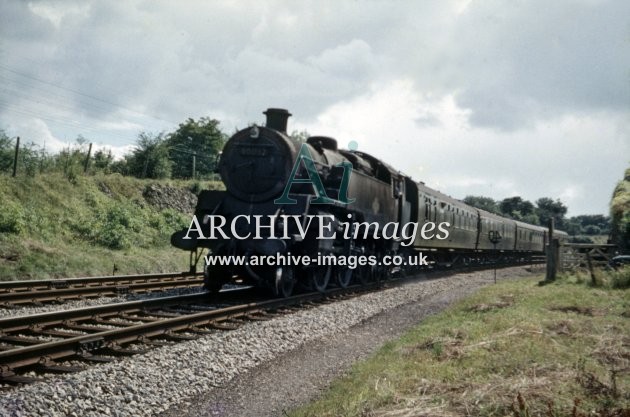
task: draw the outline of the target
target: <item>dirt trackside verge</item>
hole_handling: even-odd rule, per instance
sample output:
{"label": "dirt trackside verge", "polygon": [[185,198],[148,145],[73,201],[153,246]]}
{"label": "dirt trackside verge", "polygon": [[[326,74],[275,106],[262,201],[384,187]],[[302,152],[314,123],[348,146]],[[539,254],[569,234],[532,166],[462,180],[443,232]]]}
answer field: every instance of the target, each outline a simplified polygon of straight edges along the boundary
{"label": "dirt trackside verge", "polygon": [[[444,290],[412,303],[403,305],[374,316],[360,324],[342,332],[304,344],[299,348],[279,356],[233,379],[225,386],[213,388],[204,397],[172,408],[160,416],[164,417],[207,416],[284,416],[286,411],[319,397],[333,380],[345,374],[356,361],[366,358],[386,342],[399,337],[423,319],[442,310],[454,302],[471,294],[481,287],[493,282],[493,271],[483,271],[463,274],[459,285],[446,286]],[[516,267],[497,271],[500,280],[532,276],[524,267]],[[438,281],[426,281],[427,286],[434,284]],[[442,286],[448,278],[439,279]]]}
{"label": "dirt trackside verge", "polygon": [[495,286],[489,286],[442,312],[427,319],[400,338],[387,344],[368,360],[358,363],[346,377],[336,380],[318,400],[287,414],[292,417],[311,416],[359,416],[382,417],[407,416],[481,416],[630,417],[630,286],[630,267],[624,271],[600,272],[601,284],[595,288],[589,285],[590,280],[574,276],[564,276],[551,285],[537,286],[537,278],[502,282]]}

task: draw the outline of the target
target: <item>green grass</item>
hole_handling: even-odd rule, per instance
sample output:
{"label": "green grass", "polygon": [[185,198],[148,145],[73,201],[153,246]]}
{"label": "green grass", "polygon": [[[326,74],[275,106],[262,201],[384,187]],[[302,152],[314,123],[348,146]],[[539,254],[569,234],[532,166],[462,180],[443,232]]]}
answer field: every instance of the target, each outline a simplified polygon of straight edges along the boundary
{"label": "green grass", "polygon": [[[540,278],[501,283],[483,289],[473,296],[426,320],[397,340],[386,344],[369,359],[354,366],[348,375],[335,381],[319,400],[291,412],[290,416],[450,416],[470,415],[491,416],[533,416],[590,415],[590,411],[630,407],[630,296],[629,289],[612,289],[613,278],[607,280],[608,286],[592,288],[582,280],[559,279],[556,283],[541,287],[536,284]],[[625,277],[630,276],[630,270],[625,270]]]}
{"label": "green grass", "polygon": [[142,197],[146,187],[154,184],[197,191],[215,184],[186,181],[166,181],[144,180],[116,175],[78,176],[70,180],[61,174],[44,176],[11,178],[0,174],[0,279],[21,279],[111,274],[116,264],[118,274],[175,271],[186,270],[188,263],[187,253],[170,247],[170,233],[188,225],[192,213],[183,213],[173,209],[158,210]]}

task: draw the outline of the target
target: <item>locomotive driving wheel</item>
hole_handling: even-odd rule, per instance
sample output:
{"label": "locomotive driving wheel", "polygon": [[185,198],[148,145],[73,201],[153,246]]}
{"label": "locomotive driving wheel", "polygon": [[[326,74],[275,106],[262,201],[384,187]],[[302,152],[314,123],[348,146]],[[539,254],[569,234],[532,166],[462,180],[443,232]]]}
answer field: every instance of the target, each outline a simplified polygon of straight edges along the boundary
{"label": "locomotive driving wheel", "polygon": [[207,266],[204,271],[204,288],[209,292],[213,294],[218,293],[226,282],[224,277],[227,273],[225,267],[213,266]]}
{"label": "locomotive driving wheel", "polygon": [[371,265],[367,264],[359,267],[357,276],[358,280],[361,285],[365,285],[373,281],[375,277],[376,271],[376,266]]}
{"label": "locomotive driving wheel", "polygon": [[353,270],[347,267],[337,266],[334,271],[335,281],[338,286],[342,288],[347,288],[351,282],[353,274]]}
{"label": "locomotive driving wheel", "polygon": [[325,266],[323,267],[317,267],[309,268],[307,272],[307,277],[308,283],[313,290],[324,293],[329,282],[331,273],[331,266]]}
{"label": "locomotive driving wheel", "polygon": [[277,267],[275,271],[275,280],[272,284],[272,291],[274,296],[277,297],[286,298],[291,296],[293,292],[295,281],[293,272],[294,271],[290,268]]}

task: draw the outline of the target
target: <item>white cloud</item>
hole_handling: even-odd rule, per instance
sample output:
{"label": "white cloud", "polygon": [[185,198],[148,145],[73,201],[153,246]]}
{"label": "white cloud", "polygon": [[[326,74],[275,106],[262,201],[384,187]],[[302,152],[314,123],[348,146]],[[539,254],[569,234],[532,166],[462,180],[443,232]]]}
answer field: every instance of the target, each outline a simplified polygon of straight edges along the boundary
{"label": "white cloud", "polygon": [[39,0],[0,2],[0,126],[26,137],[46,138],[47,146],[60,146],[81,134],[94,142],[115,147],[119,153],[133,144],[138,131],[172,130],[188,117],[218,117],[227,131],[262,119],[261,112],[268,107],[286,107],[295,115],[296,127],[340,138],[340,145],[356,139],[361,148],[453,195],[484,194],[497,198],[520,194],[529,199],[545,196],[566,198],[572,212],[605,212],[610,192],[628,164],[630,85],[626,76],[630,61],[627,39],[630,3],[616,0],[575,0],[515,2],[454,0],[435,2],[393,2],[281,1],[248,2],[191,0],[186,2],[132,0],[124,2]]}
{"label": "white cloud", "polygon": [[43,120],[35,118],[28,121],[22,120],[14,126],[11,126],[8,131],[16,136],[20,136],[23,143],[32,142],[46,150],[47,152],[54,153],[58,152],[71,145],[71,144],[59,139],[53,135],[48,126]]}
{"label": "white cloud", "polygon": [[36,15],[49,21],[58,29],[60,27],[63,20],[69,18],[83,18],[89,16],[89,4],[85,4],[65,2],[62,4],[52,1],[41,1],[37,2],[28,2],[28,8]]}
{"label": "white cloud", "polygon": [[[372,154],[433,187],[459,198],[469,195],[484,195],[499,199],[517,195],[533,201],[541,197],[561,198],[569,206],[571,214],[590,213],[606,213],[615,178],[619,178],[628,161],[618,155],[630,155],[629,129],[623,114],[605,112],[587,115],[579,114],[548,120],[530,129],[508,132],[502,132],[475,126],[469,122],[470,111],[458,107],[451,96],[437,97],[415,93],[410,80],[400,80],[388,84],[374,85],[370,92],[351,100],[334,105],[324,111],[314,123],[298,125],[314,134],[327,134],[338,138],[341,147],[351,140],[359,141],[359,149]],[[417,123],[419,118],[426,117],[428,108],[437,124]]]}

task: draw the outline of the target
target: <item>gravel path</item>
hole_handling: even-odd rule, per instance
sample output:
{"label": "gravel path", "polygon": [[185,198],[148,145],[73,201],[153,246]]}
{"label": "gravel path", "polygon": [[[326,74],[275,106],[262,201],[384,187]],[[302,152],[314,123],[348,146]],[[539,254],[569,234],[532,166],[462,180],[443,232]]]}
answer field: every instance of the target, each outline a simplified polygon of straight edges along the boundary
{"label": "gravel path", "polygon": [[[425,316],[441,309],[445,305],[492,281],[492,271],[461,274],[445,279],[412,282],[401,286],[343,301],[317,307],[265,322],[250,322],[235,331],[215,333],[196,340],[154,350],[149,353],[90,368],[80,373],[60,376],[44,382],[17,388],[3,393],[0,399],[0,416],[149,416],[161,414],[165,416],[194,416],[279,415],[283,409],[308,401],[354,361],[363,357],[385,341],[396,336]],[[530,275],[523,268],[511,268],[499,271],[499,278]]]}

